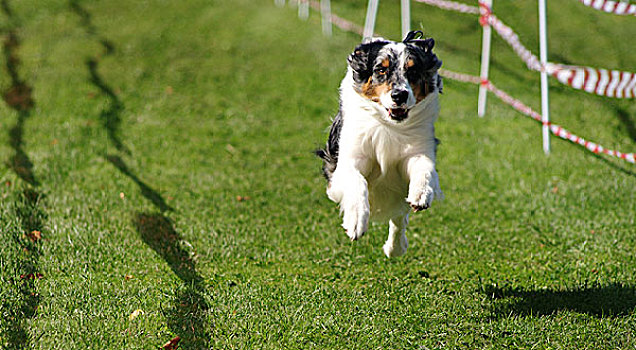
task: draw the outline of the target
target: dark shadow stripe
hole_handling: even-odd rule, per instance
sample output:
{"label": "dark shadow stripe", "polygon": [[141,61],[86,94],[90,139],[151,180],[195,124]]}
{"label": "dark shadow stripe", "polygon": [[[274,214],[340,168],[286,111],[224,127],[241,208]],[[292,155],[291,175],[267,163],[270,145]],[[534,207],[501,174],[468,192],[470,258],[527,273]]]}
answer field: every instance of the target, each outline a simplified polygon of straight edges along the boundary
{"label": "dark shadow stripe", "polygon": [[14,215],[16,221],[7,218],[11,224],[3,227],[6,240],[2,243],[8,246],[12,259],[2,264],[2,274],[10,280],[0,287],[8,296],[1,301],[3,319],[0,323],[0,336],[3,346],[7,349],[20,349],[33,347],[32,340],[27,330],[29,319],[33,318],[40,303],[40,296],[37,291],[36,280],[42,277],[39,271],[39,260],[41,253],[42,233],[47,216],[42,207],[43,196],[35,189],[40,185],[33,172],[33,164],[24,150],[24,142],[23,138],[25,122],[30,118],[35,103],[32,97],[32,89],[19,75],[20,60],[18,54],[20,43],[15,19],[8,0],[2,0],[0,7],[11,24],[7,32],[2,46],[6,64],[5,69],[12,83],[2,94],[4,102],[17,113],[17,120],[15,125],[9,129],[9,145],[13,152],[6,164],[24,183],[23,189],[14,191],[15,199],[9,206],[10,215]]}
{"label": "dark shadow stripe", "polygon": [[197,273],[195,264],[189,244],[184,241],[181,236],[175,229],[171,220],[161,213],[171,209],[157,192],[140,180],[138,176],[133,173],[121,158],[115,155],[109,155],[105,157],[113,166],[139,186],[141,192],[159,211],[159,213],[141,212],[136,213],[132,222],[143,242],[160,256],[168,265],[173,272],[183,283],[173,300],[171,307],[166,313],[167,323],[172,332],[181,338],[180,349],[208,349],[208,344],[210,340],[210,333],[207,328],[206,316],[210,307],[206,297],[206,292],[203,282],[203,278]]}
{"label": "dark shadow stripe", "polygon": [[621,283],[611,283],[602,285],[582,286],[566,289],[530,289],[489,286],[482,291],[491,299],[494,317],[506,318],[512,315],[535,316],[539,317],[552,315],[560,311],[570,311],[601,318],[631,317],[636,308],[636,287]]}
{"label": "dark shadow stripe", "polygon": [[[121,113],[124,108],[123,104],[117,95],[114,89],[108,85],[99,73],[99,65],[102,55],[97,55],[86,59],[86,66],[90,76],[89,80],[91,84],[97,88],[102,96],[108,100],[108,106],[100,112],[100,120],[107,133],[108,138],[118,151],[130,154],[130,152],[121,141],[120,137],[121,117]],[[79,16],[80,20],[80,24],[84,29],[88,35],[96,39],[104,49],[104,56],[108,56],[115,52],[115,46],[111,41],[100,35],[92,22],[92,17],[90,13],[83,8],[77,0],[70,0],[69,3],[70,10]]]}
{"label": "dark shadow stripe", "polygon": [[148,200],[156,207],[158,208],[161,213],[168,211],[173,211],[173,209],[168,205],[160,194],[138,178],[135,174],[133,174],[123,160],[119,156],[115,155],[107,155],[106,160],[116,167],[120,172],[128,177],[137,184],[140,190],[142,195]]}

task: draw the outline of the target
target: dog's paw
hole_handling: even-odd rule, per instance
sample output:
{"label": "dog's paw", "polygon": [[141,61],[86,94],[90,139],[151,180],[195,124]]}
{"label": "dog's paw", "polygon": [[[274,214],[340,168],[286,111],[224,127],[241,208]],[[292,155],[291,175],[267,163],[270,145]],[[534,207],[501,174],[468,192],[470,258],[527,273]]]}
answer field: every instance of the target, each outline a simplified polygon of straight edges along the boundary
{"label": "dog's paw", "polygon": [[389,258],[403,256],[406,252],[408,247],[408,241],[406,236],[402,236],[397,244],[393,241],[386,241],[383,247],[384,254]]}
{"label": "dog's paw", "polygon": [[435,191],[431,186],[427,185],[420,188],[418,188],[410,191],[407,201],[415,213],[429,208],[432,202],[435,197]]}
{"label": "dog's paw", "polygon": [[353,241],[358,239],[364,235],[368,228],[368,223],[370,212],[369,205],[366,200],[360,200],[360,201],[344,208],[343,222],[342,226],[351,240]]}
{"label": "dog's paw", "polygon": [[433,171],[420,182],[412,183],[409,190],[409,194],[406,200],[415,212],[421,211],[429,208],[433,200],[441,200],[445,198],[439,184],[439,179],[436,171]]}

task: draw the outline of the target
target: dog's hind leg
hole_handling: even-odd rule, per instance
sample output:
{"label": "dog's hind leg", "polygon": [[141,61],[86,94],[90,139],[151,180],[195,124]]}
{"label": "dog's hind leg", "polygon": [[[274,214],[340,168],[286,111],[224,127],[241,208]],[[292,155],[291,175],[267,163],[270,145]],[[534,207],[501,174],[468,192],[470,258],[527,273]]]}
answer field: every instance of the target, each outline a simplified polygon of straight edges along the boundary
{"label": "dog's hind leg", "polygon": [[408,220],[409,212],[405,214],[391,218],[389,222],[389,235],[383,247],[383,251],[388,258],[401,256],[406,253],[408,246],[408,241],[405,232],[406,228],[408,225]]}

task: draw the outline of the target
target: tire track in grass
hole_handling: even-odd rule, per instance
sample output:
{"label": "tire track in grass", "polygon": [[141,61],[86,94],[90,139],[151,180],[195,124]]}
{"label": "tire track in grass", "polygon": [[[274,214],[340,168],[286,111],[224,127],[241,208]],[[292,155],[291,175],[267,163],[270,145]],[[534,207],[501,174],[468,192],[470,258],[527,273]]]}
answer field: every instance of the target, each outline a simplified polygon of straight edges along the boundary
{"label": "tire track in grass", "polygon": [[[209,309],[209,303],[206,299],[206,292],[202,277],[197,273],[192,246],[183,239],[165,213],[173,210],[158,192],[141,180],[127,165],[120,155],[131,155],[118,136],[121,122],[120,112],[125,108],[113,90],[100,75],[98,70],[101,57],[97,56],[86,59],[91,82],[109,102],[108,107],[99,114],[109,139],[117,150],[117,154],[106,154],[105,159],[138,186],[143,197],[147,199],[157,210],[156,212],[134,212],[133,224],[145,244],[153,250],[165,261],[176,276],[181,280],[181,284],[169,310],[165,313],[168,327],[177,337],[171,340],[175,349],[177,345],[182,349],[208,349],[210,334],[207,330],[206,316]],[[104,49],[104,55],[111,55],[115,50],[113,43],[99,34],[92,22],[90,13],[83,8],[77,0],[70,0],[69,5],[72,11],[80,17],[80,23],[87,33],[98,40]]]}
{"label": "tire track in grass", "polygon": [[47,216],[42,207],[43,196],[38,190],[39,184],[33,172],[33,164],[24,150],[24,142],[23,138],[25,122],[31,117],[34,104],[31,86],[21,79],[19,72],[20,59],[18,53],[20,46],[20,40],[17,34],[18,28],[8,0],[2,0],[0,7],[10,24],[4,35],[2,47],[5,60],[5,69],[10,78],[11,84],[2,94],[4,102],[17,113],[16,125],[9,129],[9,144],[14,153],[5,164],[23,181],[20,191],[16,189],[12,195],[17,198],[6,207],[10,217],[6,217],[2,220],[3,241],[9,256],[3,256],[2,274],[3,280],[0,289],[2,296],[0,303],[0,348],[13,349],[30,348],[33,342],[28,331],[28,321],[34,317],[40,302],[40,296],[37,291],[37,280],[43,276],[39,271],[39,263],[42,233]]}

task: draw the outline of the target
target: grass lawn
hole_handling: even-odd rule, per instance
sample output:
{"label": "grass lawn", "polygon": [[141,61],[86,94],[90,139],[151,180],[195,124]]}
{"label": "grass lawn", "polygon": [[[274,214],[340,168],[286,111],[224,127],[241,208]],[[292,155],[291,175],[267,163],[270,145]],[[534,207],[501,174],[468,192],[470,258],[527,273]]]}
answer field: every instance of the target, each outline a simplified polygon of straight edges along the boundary
{"label": "grass lawn", "polygon": [[[326,129],[338,103],[337,88],[346,68],[345,59],[360,37],[336,29],[332,38],[323,38],[316,13],[306,22],[299,20],[293,7],[276,8],[273,1],[1,0],[0,29],[2,33],[0,131],[0,349],[157,349],[178,336],[180,349],[433,349],[438,348],[517,349],[636,349],[636,167],[626,162],[594,155],[567,141],[553,139],[549,158],[541,152],[540,125],[490,97],[486,118],[476,118],[477,87],[446,80],[437,132],[439,138],[438,169],[446,200],[410,218],[408,254],[388,260],[381,251],[387,228],[385,223],[373,224],[364,239],[351,243],[341,228],[337,207],[326,198],[319,162],[311,152],[327,138]],[[636,20],[592,10],[573,0],[549,2],[550,58],[555,62],[636,71]],[[551,81],[551,110],[553,121],[592,141],[625,152],[636,152],[636,102],[592,96]],[[436,51],[447,69],[477,74],[481,30],[473,16],[452,13],[412,2],[413,27],[437,39]],[[494,38],[491,76],[497,86],[539,110],[539,75],[528,71],[501,39]],[[531,1],[496,1],[495,14],[520,33],[521,42],[538,51],[536,3]],[[399,2],[383,1],[379,9],[377,32],[399,39]],[[366,1],[333,0],[333,12],[362,24]]]}

